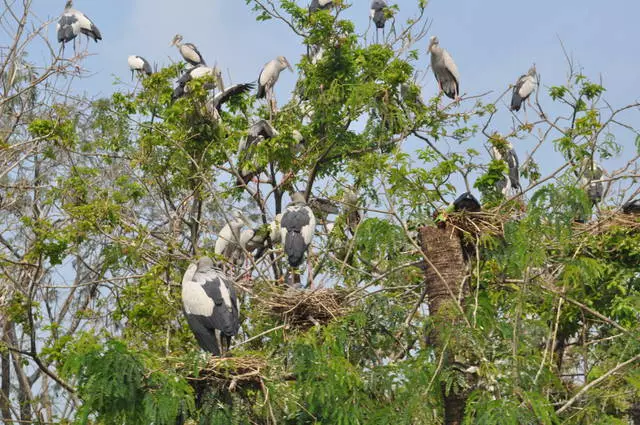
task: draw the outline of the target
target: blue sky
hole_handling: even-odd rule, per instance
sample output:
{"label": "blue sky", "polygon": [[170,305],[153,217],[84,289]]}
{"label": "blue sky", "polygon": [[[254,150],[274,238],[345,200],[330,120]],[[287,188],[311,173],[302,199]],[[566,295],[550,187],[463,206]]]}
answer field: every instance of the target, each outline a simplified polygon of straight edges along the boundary
{"label": "blue sky", "polygon": [[[594,0],[540,0],[533,2],[506,0],[431,0],[426,13],[432,23],[429,35],[438,35],[441,43],[454,57],[461,74],[461,91],[469,95],[494,91],[483,100],[492,101],[535,62],[544,86],[564,84],[568,68],[561,48],[560,39],[579,68],[593,80],[602,79],[607,91],[605,97],[615,108],[640,100],[640,27],[636,24],[640,11],[640,2],[628,0],[605,3]],[[180,59],[176,48],[168,46],[174,34],[179,33],[197,45],[209,63],[217,63],[232,82],[255,81],[263,64],[278,55],[285,55],[294,64],[305,50],[300,38],[292,34],[284,24],[278,21],[258,22],[244,0],[112,0],[108,1],[76,0],[75,5],[97,23],[104,37],[102,43],[89,43],[90,56],[83,64],[92,76],[74,82],[75,91],[85,91],[91,96],[110,94],[116,87],[112,84],[117,76],[127,83],[130,77],[126,61],[128,54],[138,54],[161,66]],[[352,7],[343,15],[354,20],[361,34],[367,29],[369,0],[351,0]],[[64,6],[64,0],[34,0],[35,11],[41,19],[56,19]],[[284,72],[276,90],[281,103],[287,98],[295,82],[295,74]],[[405,18],[415,13],[418,0],[396,0],[401,9],[397,22],[400,27]],[[425,98],[434,95],[438,89],[430,72],[420,78]],[[494,127],[505,132],[512,121],[504,103]],[[542,104],[551,113],[563,112],[553,105],[543,89]],[[522,158],[533,146],[533,141],[524,141],[516,147]],[[627,122],[640,126],[638,110],[624,115]],[[632,147],[633,138],[623,132],[620,141]],[[419,67],[424,75],[429,57],[424,53]],[[425,37],[417,47],[425,52],[428,41]],[[557,154],[549,157],[552,162],[561,161]],[[55,25],[50,26],[50,36],[55,36]]]}

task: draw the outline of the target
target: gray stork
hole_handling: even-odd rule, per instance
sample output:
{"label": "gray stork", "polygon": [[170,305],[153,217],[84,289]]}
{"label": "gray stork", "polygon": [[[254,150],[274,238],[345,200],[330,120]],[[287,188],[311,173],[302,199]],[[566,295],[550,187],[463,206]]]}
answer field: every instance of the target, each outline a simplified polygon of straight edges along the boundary
{"label": "gray stork", "polygon": [[385,16],[387,5],[384,0],[372,0],[370,7],[370,18],[374,23],[376,27],[376,44],[378,41],[378,31],[382,30],[384,40],[384,30],[386,22],[386,14]]}
{"label": "gray stork", "polygon": [[465,192],[456,199],[453,203],[454,211],[458,212],[462,211],[475,212],[479,212],[481,209],[481,205],[479,201],[469,192]]}
{"label": "gray stork", "polygon": [[511,104],[510,109],[513,111],[519,111],[524,101],[528,100],[531,95],[538,87],[538,80],[535,65],[533,65],[526,74],[519,77],[513,89]]}
{"label": "gray stork", "polygon": [[[266,120],[260,120],[252,125],[248,131],[247,137],[242,139],[239,144],[238,151],[238,163],[249,162],[249,150],[263,141],[279,135],[278,131]],[[239,163],[239,171],[240,177],[238,178],[237,185],[240,186],[247,183],[262,171],[256,168],[245,165],[243,168]]]}
{"label": "gray stork", "polygon": [[57,24],[57,34],[58,42],[62,43],[64,49],[64,44],[75,39],[80,33],[84,34],[89,38],[93,38],[95,42],[102,39],[101,33],[95,24],[83,13],[73,8],[72,0],[68,0],[64,10]]}
{"label": "gray stork", "polygon": [[358,208],[358,201],[359,203],[358,195],[354,191],[349,188],[346,188],[343,195],[344,212],[345,216],[346,224],[352,236],[355,235],[356,229],[361,221],[362,216]]}
{"label": "gray stork", "polygon": [[292,267],[298,267],[302,262],[314,235],[316,222],[313,212],[306,202],[303,192],[297,192],[292,195],[291,201],[283,214],[281,221],[281,240],[284,244],[284,251],[288,258],[289,265]]}
{"label": "gray stork", "polygon": [[150,76],[153,72],[151,66],[147,60],[140,56],[136,55],[129,55],[128,58],[128,64],[131,71],[132,78],[133,80],[134,72],[137,72],[139,76],[145,75]]}
{"label": "gray stork", "polygon": [[247,93],[255,88],[255,84],[251,83],[242,83],[240,84],[235,84],[216,94],[212,99],[207,102],[206,106],[207,110],[212,116],[215,121],[220,121],[220,110],[222,105],[234,97]]}
{"label": "gray stork", "polygon": [[283,70],[288,68],[293,73],[293,68],[284,56],[280,56],[265,64],[258,78],[258,85],[257,98],[259,99],[266,98],[270,105],[271,114],[275,113],[275,99],[273,89],[278,79],[280,74]]}
{"label": "gray stork", "polygon": [[214,251],[217,255],[223,256],[230,261],[234,261],[237,257],[236,251],[239,249],[240,235],[242,227],[246,224],[249,228],[251,224],[241,211],[236,209],[232,211],[232,216],[219,232],[218,237],[215,244]]}
{"label": "gray stork", "polygon": [[309,13],[314,13],[319,10],[323,10],[331,8],[333,5],[333,1],[331,0],[312,0],[310,5],[309,8]]}
{"label": "gray stork", "polygon": [[592,204],[595,205],[601,201],[604,193],[604,186],[601,180],[604,174],[604,169],[596,162],[589,158],[585,158],[582,163],[582,171],[580,179],[581,185],[586,188],[587,194]]}
{"label": "gray stork", "polygon": [[640,198],[636,198],[638,199],[628,201],[628,202],[623,205],[623,209],[622,210],[624,214],[632,214],[636,215],[640,214]]}
{"label": "gray stork", "polygon": [[200,65],[199,66],[195,66],[187,70],[178,80],[177,85],[172,95],[172,99],[175,100],[183,96],[189,92],[188,83],[193,80],[207,76],[215,76],[215,83],[209,83],[205,85],[205,89],[210,90],[217,87],[221,90],[225,90],[222,83],[221,73],[217,68]]}
{"label": "gray stork", "polygon": [[216,356],[222,355],[229,349],[232,337],[237,335],[240,326],[239,315],[239,304],[233,282],[220,270],[216,268],[211,258],[202,256],[197,262],[190,265],[184,275],[182,282],[182,300],[185,317],[200,347]]}
{"label": "gray stork", "polygon": [[431,55],[431,66],[434,74],[439,86],[440,91],[443,91],[450,98],[459,101],[459,86],[460,76],[456,65],[450,54],[444,48],[440,47],[438,38],[432,35],[428,49]]}
{"label": "gray stork", "polygon": [[515,150],[510,142],[506,141],[506,146],[503,150],[493,145],[492,148],[493,156],[495,160],[504,161],[508,167],[508,177],[504,177],[503,179],[496,182],[496,188],[502,192],[506,197],[513,191],[521,190],[521,187],[519,179],[519,160]]}
{"label": "gray stork", "polygon": [[193,66],[202,65],[206,65],[205,61],[203,57],[195,45],[191,43],[182,43],[183,38],[181,34],[176,34],[170,44],[170,46],[176,46],[184,60]]}

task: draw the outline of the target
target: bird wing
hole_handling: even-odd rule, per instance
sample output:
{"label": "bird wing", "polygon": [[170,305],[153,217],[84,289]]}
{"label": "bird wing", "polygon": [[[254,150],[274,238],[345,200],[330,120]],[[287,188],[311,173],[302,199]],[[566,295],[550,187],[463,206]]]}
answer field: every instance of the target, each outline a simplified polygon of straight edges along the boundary
{"label": "bird wing", "polygon": [[[57,25],[57,37],[59,42],[66,42],[70,41],[77,35],[78,27],[78,20],[76,16],[68,13],[63,13],[60,18]],[[73,29],[75,25],[76,29]]]}
{"label": "bird wing", "polygon": [[144,58],[140,56],[137,57],[140,58],[142,60],[143,64],[142,70],[148,75],[151,75],[153,72],[150,63]]}
{"label": "bird wing", "polygon": [[458,69],[452,57],[446,49],[442,49],[442,53],[443,61],[444,65],[454,78],[457,86],[459,84],[460,78]]}
{"label": "bird wing", "polygon": [[247,93],[255,87],[255,84],[251,83],[245,83],[241,84],[236,84],[231,86],[225,90],[215,95],[213,99],[213,106],[218,109],[225,103],[233,97]]}
{"label": "bird wing", "polygon": [[268,139],[276,136],[280,133],[266,120],[262,119],[251,126],[249,129],[248,135],[249,139],[254,140],[261,136],[265,139]]}
{"label": "bird wing", "polygon": [[511,182],[512,187],[516,188],[520,188],[519,175],[519,160],[516,153],[515,149],[510,149],[507,153],[507,163],[509,170],[509,178]]}
{"label": "bird wing", "polygon": [[301,233],[304,240],[307,245],[311,243],[313,236],[315,232],[316,222],[315,217],[312,210],[306,205],[304,208],[308,216],[308,224],[304,227],[302,229]]}
{"label": "bird wing", "polygon": [[193,43],[185,43],[181,45],[185,47],[189,50],[183,53],[181,48],[181,54],[187,59],[197,64],[206,65],[206,64],[202,55],[197,48]]}
{"label": "bird wing", "polygon": [[239,327],[239,307],[237,297],[232,282],[218,272],[214,270],[206,274],[206,279],[202,286],[207,296],[213,300],[215,304],[210,320],[210,325],[215,329],[221,330],[225,335],[230,336],[237,334]]}
{"label": "bird wing", "polygon": [[92,37],[97,43],[97,40],[101,40],[102,38],[100,31],[90,18],[83,13],[75,10],[75,14],[77,14],[77,17],[80,24],[81,32],[86,35]]}
{"label": "bird wing", "polygon": [[519,95],[523,100],[530,96],[536,88],[537,84],[535,78],[531,76],[527,75],[523,75],[518,81],[516,85]]}

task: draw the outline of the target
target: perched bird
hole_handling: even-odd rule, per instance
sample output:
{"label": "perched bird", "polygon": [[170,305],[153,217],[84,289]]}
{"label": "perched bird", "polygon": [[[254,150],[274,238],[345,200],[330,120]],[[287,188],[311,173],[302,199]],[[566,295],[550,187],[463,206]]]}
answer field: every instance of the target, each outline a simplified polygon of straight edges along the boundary
{"label": "perched bird", "polygon": [[346,223],[349,230],[352,236],[355,235],[356,228],[357,228],[362,218],[361,214],[357,206],[359,201],[358,196],[354,191],[349,188],[344,190],[343,199],[343,208],[346,219]]}
{"label": "perched bird", "polygon": [[460,79],[457,67],[450,54],[444,48],[440,47],[438,38],[432,35],[428,49],[431,55],[431,66],[434,74],[439,86],[440,90],[444,92],[448,97],[457,101],[459,100],[459,83]]}
{"label": "perched bird", "polygon": [[203,57],[195,45],[191,43],[182,43],[183,38],[181,34],[176,34],[169,46],[176,46],[184,60],[190,64],[194,66],[201,65],[206,65],[205,61]]}
{"label": "perched bird", "polygon": [[593,205],[599,203],[602,199],[604,191],[604,186],[601,180],[604,174],[604,169],[596,162],[589,158],[585,158],[582,163],[582,171],[580,179],[581,185],[586,188],[586,191],[589,198]]}
{"label": "perched bird", "polygon": [[88,38],[93,38],[95,42],[102,39],[101,33],[95,24],[83,13],[73,8],[72,0],[68,0],[64,10],[57,24],[57,34],[58,42],[64,44],[75,39],[80,33],[85,34]]}
{"label": "perched bird", "polygon": [[270,105],[272,115],[275,111],[275,99],[273,89],[278,79],[280,74],[283,70],[288,68],[293,73],[293,69],[287,59],[283,55],[276,58],[265,64],[258,78],[258,85],[257,98],[259,99],[266,98]]}
{"label": "perched bird", "polygon": [[623,209],[623,213],[628,214],[640,214],[640,198],[636,198],[638,199],[628,201],[628,202],[624,204]]}
{"label": "perched bird", "polygon": [[538,82],[535,65],[529,69],[528,73],[519,77],[513,89],[511,104],[510,109],[514,111],[519,111],[524,101],[528,99],[538,86]]}
{"label": "perched bird", "polygon": [[238,149],[238,168],[240,176],[237,181],[237,185],[241,186],[248,183],[254,177],[262,171],[252,163],[242,166],[242,163],[249,163],[250,162],[249,152],[251,147],[257,145],[263,141],[279,135],[278,131],[266,120],[260,120],[252,125],[248,131],[247,137],[240,141]]}
{"label": "perched bird", "polygon": [[481,209],[481,205],[479,201],[469,192],[465,192],[456,199],[453,203],[454,211],[458,212],[462,211],[475,212],[479,212]]}
{"label": "perched bird", "polygon": [[128,58],[128,64],[131,71],[132,78],[133,80],[134,72],[136,72],[140,75],[148,75],[146,76],[152,75],[153,72],[151,66],[147,60],[140,56],[134,55],[130,55]]}
{"label": "perched bird", "polygon": [[199,66],[195,66],[187,70],[179,79],[172,95],[173,100],[180,98],[189,92],[189,89],[187,85],[190,81],[207,76],[215,76],[215,82],[206,84],[204,89],[211,90],[217,87],[223,90],[221,75],[220,71],[217,68],[200,65]]}
{"label": "perched bird", "polygon": [[207,110],[212,116],[214,120],[218,121],[220,118],[220,113],[221,106],[234,97],[244,94],[252,90],[256,85],[252,83],[242,83],[233,85],[216,94],[212,99],[207,102],[206,106]]}
{"label": "perched bird", "polygon": [[302,263],[306,252],[312,240],[314,234],[316,222],[312,209],[306,203],[304,193],[297,192],[292,195],[292,199],[282,216],[281,223],[281,239],[284,245],[284,250],[289,262],[290,266],[297,267]]}
{"label": "perched bird", "polygon": [[308,204],[311,209],[316,217],[320,220],[320,223],[324,223],[329,215],[334,214],[338,214],[340,210],[336,203],[329,199],[312,196],[309,200]]}
{"label": "perched bird", "polygon": [[249,228],[251,225],[248,220],[240,210],[233,210],[232,216],[220,231],[214,247],[214,252],[219,255],[223,256],[232,262],[238,257],[235,253],[239,246],[241,229],[246,224]]}
{"label": "perched bird", "polygon": [[376,27],[376,44],[378,41],[378,30],[382,29],[383,33],[383,40],[384,38],[384,30],[386,22],[386,17],[385,13],[387,6],[386,2],[383,0],[372,0],[370,8],[370,18],[374,23]]}
{"label": "perched bird", "polygon": [[502,192],[506,196],[512,192],[512,190],[521,190],[521,187],[519,179],[519,162],[516,151],[511,143],[507,141],[505,149],[501,149],[495,146],[492,146],[492,150],[494,159],[504,161],[508,167],[508,176],[497,182],[496,183],[496,188]]}
{"label": "perched bird", "polygon": [[333,5],[333,1],[331,0],[312,0],[310,5],[309,8],[309,13],[313,13],[319,10],[330,9]]}
{"label": "perched bird", "polygon": [[232,337],[238,334],[240,324],[239,319],[239,304],[233,282],[220,270],[216,268],[211,258],[202,256],[197,262],[190,265],[184,275],[182,282],[182,300],[185,317],[200,347],[216,356],[223,354],[229,349]]}

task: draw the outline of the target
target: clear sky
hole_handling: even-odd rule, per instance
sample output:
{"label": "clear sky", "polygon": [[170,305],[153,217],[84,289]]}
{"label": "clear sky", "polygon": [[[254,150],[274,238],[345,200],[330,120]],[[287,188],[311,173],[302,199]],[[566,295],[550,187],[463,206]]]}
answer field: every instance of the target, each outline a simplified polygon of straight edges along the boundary
{"label": "clear sky", "polygon": [[[494,90],[484,101],[492,101],[535,62],[544,86],[563,84],[568,70],[559,39],[563,42],[568,52],[589,77],[597,81],[601,77],[607,90],[605,97],[615,108],[640,100],[640,27],[637,22],[640,11],[640,2],[632,0],[614,0],[606,3],[599,0],[431,0],[427,7],[427,15],[432,22],[429,35],[438,35],[441,43],[454,57],[461,74],[461,91],[469,96]],[[255,15],[243,0],[107,0],[76,0],[74,6],[95,21],[103,35],[103,42],[89,44],[89,52],[96,54],[86,59],[84,66],[94,75],[74,83],[77,91],[85,91],[92,96],[113,92],[115,76],[128,83],[127,55],[134,54],[142,55],[152,63],[163,65],[179,59],[177,48],[168,46],[174,34],[182,33],[185,40],[196,44],[209,64],[217,63],[232,82],[255,81],[263,64],[278,55],[285,55],[294,64],[305,50],[300,38],[292,34],[284,24],[278,21],[256,22]],[[369,0],[351,0],[352,7],[343,15],[355,20],[359,32],[364,33],[368,26]],[[64,0],[33,0],[39,18],[55,20],[64,7]],[[295,74],[284,71],[276,91],[281,99],[287,96],[295,82]],[[416,11],[417,0],[395,0],[401,9],[397,26]],[[425,98],[434,95],[438,89],[430,72],[420,80]],[[504,103],[502,115],[496,122],[498,128],[511,122]],[[635,111],[624,117],[640,128],[640,114]],[[517,148],[522,158],[533,144],[524,142]],[[544,89],[543,106],[554,109]],[[422,70],[426,69],[428,58],[425,52],[421,60]],[[425,51],[429,39],[424,39],[418,47]],[[51,25],[49,33],[54,38],[56,25]],[[300,4],[306,6],[308,0],[300,0]],[[633,140],[629,135],[629,147]]]}

